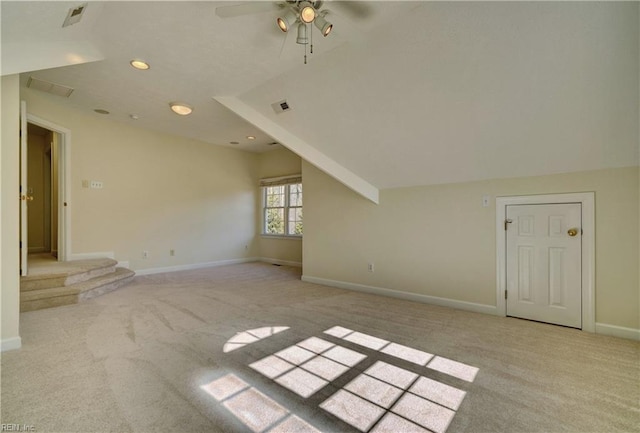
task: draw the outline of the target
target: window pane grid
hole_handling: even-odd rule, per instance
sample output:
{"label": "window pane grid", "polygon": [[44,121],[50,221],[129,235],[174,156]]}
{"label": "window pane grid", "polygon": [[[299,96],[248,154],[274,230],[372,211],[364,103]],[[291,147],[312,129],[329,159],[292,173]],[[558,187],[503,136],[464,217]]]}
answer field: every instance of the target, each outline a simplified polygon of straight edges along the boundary
{"label": "window pane grid", "polygon": [[302,184],[296,184],[263,187],[263,234],[272,235],[297,236],[302,236]]}
{"label": "window pane grid", "polygon": [[302,207],[296,207],[294,208],[289,208],[288,227],[288,235],[295,235],[299,236],[302,235]]}

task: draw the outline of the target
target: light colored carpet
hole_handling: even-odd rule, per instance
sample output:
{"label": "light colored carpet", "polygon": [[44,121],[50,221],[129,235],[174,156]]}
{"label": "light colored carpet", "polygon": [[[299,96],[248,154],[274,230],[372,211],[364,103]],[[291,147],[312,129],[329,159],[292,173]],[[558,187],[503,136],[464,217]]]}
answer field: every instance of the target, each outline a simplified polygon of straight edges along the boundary
{"label": "light colored carpet", "polygon": [[[433,430],[449,432],[638,432],[640,424],[640,345],[636,342],[585,333],[571,329],[508,318],[501,318],[363,294],[301,282],[298,269],[254,263],[215,268],[136,277],[129,286],[86,303],[21,314],[22,350],[1,354],[1,423],[33,426],[37,432],[252,432],[304,431],[312,426],[323,432],[392,431],[420,431],[416,423],[435,422]],[[284,348],[293,358],[304,351],[290,347],[313,336],[335,347],[340,346],[366,356],[349,368],[318,358],[314,361],[322,377],[328,364],[340,369],[337,378],[323,382],[298,368],[298,380],[291,374],[270,378],[265,359]],[[405,376],[420,377],[409,393],[372,379],[378,360],[395,367],[389,381],[401,380]],[[435,364],[451,360],[475,368],[473,377],[441,369]],[[236,333],[271,326],[289,327],[263,340]],[[422,366],[390,355],[391,347],[421,359]],[[368,385],[376,407],[357,398]],[[340,332],[323,333],[337,325],[355,332],[342,338]],[[415,395],[436,390],[428,407]],[[442,425],[428,408],[451,415]],[[241,381],[245,383],[243,392],[225,391],[222,386],[233,386]],[[222,352],[228,341],[235,351]],[[437,355],[426,366],[427,354]],[[392,400],[403,393],[402,402]]]}

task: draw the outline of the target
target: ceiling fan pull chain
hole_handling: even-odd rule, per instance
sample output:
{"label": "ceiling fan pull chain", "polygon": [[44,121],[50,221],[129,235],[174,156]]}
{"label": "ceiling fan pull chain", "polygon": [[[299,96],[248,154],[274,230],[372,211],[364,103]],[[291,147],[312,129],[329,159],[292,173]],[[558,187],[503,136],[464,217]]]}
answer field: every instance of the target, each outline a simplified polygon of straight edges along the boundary
{"label": "ceiling fan pull chain", "polygon": [[313,54],[313,25],[311,25],[310,28],[310,54]]}

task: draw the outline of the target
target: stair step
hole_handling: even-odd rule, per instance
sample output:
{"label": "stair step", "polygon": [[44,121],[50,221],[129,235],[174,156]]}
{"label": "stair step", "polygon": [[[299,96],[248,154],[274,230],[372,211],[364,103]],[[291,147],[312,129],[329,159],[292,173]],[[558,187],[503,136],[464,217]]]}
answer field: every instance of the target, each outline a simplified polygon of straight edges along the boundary
{"label": "stair step", "polygon": [[116,268],[114,273],[95,278],[78,284],[79,290],[79,301],[89,300],[112,291],[131,281],[135,275],[135,272],[126,268]]}
{"label": "stair step", "polygon": [[32,274],[21,277],[20,288],[22,292],[51,288],[56,288],[64,286],[69,286],[99,276],[115,272],[116,260],[105,258],[99,259],[91,259],[66,262],[56,262],[55,273]]}
{"label": "stair step", "polygon": [[81,301],[91,299],[114,290],[129,282],[136,273],[126,268],[116,268],[113,272],[106,274],[97,276],[89,280],[79,282],[71,285],[59,287],[31,290],[21,293],[20,312],[25,312],[66,305],[75,304]]}

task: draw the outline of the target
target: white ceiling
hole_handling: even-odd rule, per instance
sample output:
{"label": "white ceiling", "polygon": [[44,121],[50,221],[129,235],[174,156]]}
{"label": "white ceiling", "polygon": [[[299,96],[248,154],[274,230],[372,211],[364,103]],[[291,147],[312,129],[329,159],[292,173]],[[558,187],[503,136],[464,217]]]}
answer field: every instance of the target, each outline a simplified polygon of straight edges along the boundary
{"label": "white ceiling", "polygon": [[[240,2],[90,2],[82,21],[65,29],[59,28],[69,8],[82,2],[2,2],[2,67],[32,65],[34,47],[55,43],[82,48],[87,60],[105,57],[100,61],[22,73],[23,84],[30,75],[76,88],[70,98],[58,100],[88,111],[98,108],[109,109],[111,119],[221,145],[238,140],[237,149],[267,151],[273,139],[213,100],[214,96],[238,96],[241,100],[360,177],[381,188],[576,171],[638,164],[639,34],[639,3],[527,2],[369,2],[357,4],[368,11],[367,18],[358,18],[341,2],[326,2],[335,31],[325,39],[316,34],[314,53],[307,65],[302,64],[303,49],[291,34],[287,40],[275,25],[276,11],[221,20],[214,8]],[[186,101],[195,108],[193,115],[181,118],[169,112],[169,101]],[[270,104],[286,98],[294,109],[278,116],[272,112]],[[127,64],[133,58],[143,58],[151,64],[150,71],[136,71]],[[139,115],[139,121],[130,120],[129,114]],[[246,135],[258,137],[250,143]]]}

